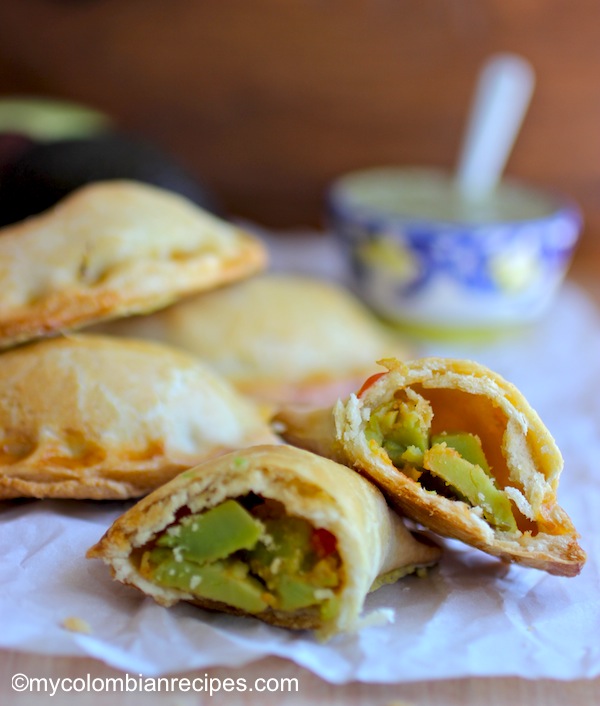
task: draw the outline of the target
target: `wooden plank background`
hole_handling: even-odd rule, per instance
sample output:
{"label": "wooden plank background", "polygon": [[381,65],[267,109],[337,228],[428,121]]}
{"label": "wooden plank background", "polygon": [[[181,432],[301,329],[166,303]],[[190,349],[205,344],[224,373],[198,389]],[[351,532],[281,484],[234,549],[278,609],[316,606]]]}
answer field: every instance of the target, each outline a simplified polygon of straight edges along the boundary
{"label": "wooden plank background", "polygon": [[593,243],[600,232],[600,3],[596,0],[216,0],[4,0],[0,5],[0,94],[32,93],[76,99],[109,112],[125,128],[137,132],[168,149],[219,194],[229,212],[278,228],[321,224],[324,190],[331,179],[345,170],[384,163],[454,166],[478,68],[492,51],[515,51],[530,59],[537,73],[536,92],[507,170],[512,175],[566,191],[584,206],[587,243]]}

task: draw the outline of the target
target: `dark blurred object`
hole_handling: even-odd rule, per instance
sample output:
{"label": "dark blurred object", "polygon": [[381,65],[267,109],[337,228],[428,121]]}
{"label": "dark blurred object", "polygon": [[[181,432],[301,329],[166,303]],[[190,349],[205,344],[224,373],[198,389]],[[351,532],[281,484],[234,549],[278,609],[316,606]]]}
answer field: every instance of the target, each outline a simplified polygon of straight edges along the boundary
{"label": "dark blurred object", "polygon": [[135,138],[119,133],[107,133],[83,139],[71,139],[37,144],[26,150],[7,168],[0,184],[0,225],[8,225],[48,209],[72,191],[86,184],[100,180],[125,179],[140,181],[179,193],[204,208],[215,213],[222,213],[216,198],[169,156],[154,146]]}
{"label": "dark blurred object", "polygon": [[24,135],[10,132],[11,133],[0,133],[0,188],[3,181],[13,168],[15,163],[25,152],[29,150],[36,144],[34,140]]}

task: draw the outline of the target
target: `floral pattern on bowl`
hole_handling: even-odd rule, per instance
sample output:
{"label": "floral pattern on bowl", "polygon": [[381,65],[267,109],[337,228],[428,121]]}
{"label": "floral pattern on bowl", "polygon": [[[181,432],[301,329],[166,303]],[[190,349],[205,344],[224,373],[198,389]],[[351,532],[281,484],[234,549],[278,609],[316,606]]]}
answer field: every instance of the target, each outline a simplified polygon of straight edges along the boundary
{"label": "floral pattern on bowl", "polygon": [[446,328],[477,328],[524,323],[538,318],[548,307],[568,268],[581,227],[581,214],[574,204],[559,200],[555,211],[541,218],[522,221],[465,224],[411,219],[396,215],[372,213],[364,209],[358,209],[338,198],[331,198],[330,211],[334,232],[348,261],[355,289],[374,310],[394,322]]}

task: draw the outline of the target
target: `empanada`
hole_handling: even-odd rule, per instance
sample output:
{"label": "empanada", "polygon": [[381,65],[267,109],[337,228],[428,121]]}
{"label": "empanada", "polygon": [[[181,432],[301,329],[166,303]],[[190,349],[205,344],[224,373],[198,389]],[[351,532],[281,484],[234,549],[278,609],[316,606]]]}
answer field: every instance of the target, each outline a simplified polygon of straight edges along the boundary
{"label": "empanada", "polygon": [[5,352],[0,357],[0,498],[36,497],[110,499],[141,496],[205,458],[256,443],[277,443],[276,439],[253,405],[244,399],[220,376],[192,356],[162,344],[84,335],[40,341]]}
{"label": "empanada", "polygon": [[333,283],[301,275],[265,274],[231,286],[186,300],[153,315],[112,322],[101,329],[104,333],[158,339],[183,348],[199,356],[227,378],[242,392],[266,402],[327,404],[349,394],[368,375],[378,369],[373,362],[383,356],[407,357],[407,345],[389,331],[348,291]]}
{"label": "empanada", "polygon": [[368,380],[359,392],[336,404],[334,409],[313,410],[309,413],[286,410],[277,416],[285,440],[342,461],[368,476],[408,516],[437,533],[461,540],[504,559],[569,577],[578,574],[586,558],[577,542],[578,534],[564,510],[557,504],[556,491],[564,460],[548,430],[517,388],[481,365],[465,360],[427,358],[403,363],[394,360],[382,361],[389,370]]}
{"label": "empanada", "polygon": [[212,288],[257,272],[266,265],[266,250],[258,239],[202,210],[183,197],[156,187],[129,181],[96,182],[77,190],[46,212],[0,230],[0,348],[100,320],[156,310],[186,295]]}
{"label": "empanada", "polygon": [[381,493],[370,483],[346,467],[312,453],[288,446],[258,446],[221,456],[187,471],[143,499],[119,518],[96,545],[88,551],[88,558],[102,558],[117,580],[136,587],[167,607],[183,599],[205,608],[256,617],[282,627],[316,629],[321,637],[355,628],[368,591],[435,563],[441,553],[437,546],[419,541],[405,528],[400,517],[389,509]]}

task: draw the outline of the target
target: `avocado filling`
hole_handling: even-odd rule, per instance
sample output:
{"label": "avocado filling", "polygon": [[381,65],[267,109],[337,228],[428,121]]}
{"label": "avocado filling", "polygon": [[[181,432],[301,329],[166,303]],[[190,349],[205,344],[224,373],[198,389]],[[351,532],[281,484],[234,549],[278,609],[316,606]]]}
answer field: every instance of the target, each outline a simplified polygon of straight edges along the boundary
{"label": "avocado filling", "polygon": [[195,597],[223,603],[249,613],[260,613],[268,609],[291,612],[303,609],[312,609],[326,619],[334,617],[337,609],[337,595],[342,584],[341,565],[334,535],[322,528],[316,529],[306,519],[287,515],[281,503],[250,494],[241,498],[227,500],[206,511],[187,515],[179,519],[138,553],[139,571],[148,580],[161,586],[181,590]]}
{"label": "avocado filling", "polygon": [[517,531],[517,525],[509,497],[498,487],[487,460],[479,436],[465,431],[448,430],[437,434],[431,434],[431,422],[433,415],[429,402],[409,388],[390,402],[384,404],[372,411],[366,427],[366,440],[384,450],[391,461],[398,469],[430,491],[455,499],[461,500],[473,507],[480,508],[484,519],[495,528],[505,531]]}

